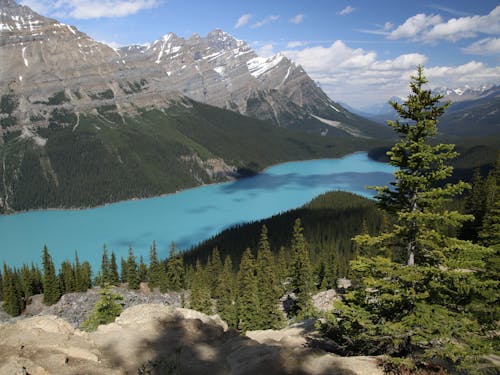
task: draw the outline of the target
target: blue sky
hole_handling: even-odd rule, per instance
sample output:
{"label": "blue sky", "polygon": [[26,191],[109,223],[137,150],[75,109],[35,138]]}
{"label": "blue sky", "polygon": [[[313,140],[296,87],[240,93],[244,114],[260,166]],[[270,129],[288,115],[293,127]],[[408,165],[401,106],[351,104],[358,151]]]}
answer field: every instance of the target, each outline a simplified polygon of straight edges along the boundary
{"label": "blue sky", "polygon": [[303,66],[306,70],[334,100],[343,101],[358,108],[385,101],[393,95],[405,96],[409,76],[417,64],[424,63],[432,86],[461,87],[500,84],[500,2],[492,0],[431,0],[427,1],[361,0],[231,0],[214,1],[190,0],[20,0],[42,14],[75,26],[95,39],[116,46],[149,43],[170,31],[184,38],[196,33],[203,36],[215,28],[219,28],[250,44],[259,55],[266,56],[281,52]]}

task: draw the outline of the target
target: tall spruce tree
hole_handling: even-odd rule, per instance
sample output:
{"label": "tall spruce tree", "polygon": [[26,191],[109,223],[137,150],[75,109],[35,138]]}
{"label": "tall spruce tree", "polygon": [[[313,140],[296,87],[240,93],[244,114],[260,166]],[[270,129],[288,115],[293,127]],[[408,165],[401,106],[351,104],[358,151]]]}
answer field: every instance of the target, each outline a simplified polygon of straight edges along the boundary
{"label": "tall spruce tree", "polygon": [[296,315],[298,319],[303,319],[312,316],[314,313],[311,297],[314,288],[313,281],[313,272],[306,240],[304,236],[302,224],[300,219],[296,219],[293,229],[291,249],[290,282],[293,290],[296,295],[296,299],[292,311],[293,315]]}
{"label": "tall spruce tree", "polygon": [[222,319],[226,321],[229,327],[236,328],[238,323],[235,298],[236,298],[236,284],[233,272],[231,257],[226,256],[221,274],[220,273],[218,282],[219,288],[219,294],[217,304],[217,310]]}
{"label": "tall spruce tree", "polygon": [[116,258],[115,252],[113,251],[112,250],[109,265],[109,272],[108,279],[109,285],[115,285],[115,286],[119,284],[120,280]]}
{"label": "tall spruce tree", "polygon": [[4,262],[3,271],[3,290],[2,294],[3,298],[3,304],[2,306],[4,311],[13,316],[17,316],[20,315],[24,307],[22,301],[22,296],[19,289],[19,284],[17,283],[15,270],[8,268]]}
{"label": "tall spruce tree", "polygon": [[111,284],[111,275],[110,262],[108,252],[106,245],[103,246],[103,251],[101,259],[101,264],[99,281],[99,285],[102,287]]}
{"label": "tall spruce tree", "polygon": [[156,242],[153,243],[150,249],[149,259],[148,280],[149,286],[152,290],[160,286],[161,275],[162,275],[160,263],[158,259],[157,249],[156,246]]}
{"label": "tall spruce tree", "polygon": [[428,81],[423,74],[423,66],[418,66],[416,75],[411,77],[410,87],[411,93],[403,104],[389,102],[402,120],[388,121],[389,124],[400,137],[400,141],[387,153],[390,158],[390,164],[397,168],[394,174],[395,178],[390,187],[375,187],[378,193],[376,197],[380,208],[395,215],[396,222],[390,231],[380,236],[374,237],[367,235],[357,238],[360,244],[372,244],[378,247],[390,245],[398,252],[397,256],[401,259],[405,259],[408,265],[421,264],[438,264],[444,255],[441,250],[445,245],[446,235],[442,229],[461,225],[465,221],[473,219],[471,215],[462,215],[457,212],[444,209],[444,204],[450,202],[452,197],[462,193],[469,186],[461,181],[455,184],[441,184],[442,181],[451,176],[453,167],[445,163],[459,155],[452,144],[442,144],[432,145],[429,141],[437,132],[437,124],[439,117],[443,115],[450,103],[440,104],[443,95],[432,95],[431,91],[423,88]]}
{"label": "tall spruce tree", "polygon": [[276,268],[273,254],[270,247],[268,236],[268,231],[267,226],[263,225],[258,246],[257,261],[257,271],[258,299],[260,304],[259,313],[259,329],[276,329],[282,326],[283,322],[283,315],[281,311],[278,307],[279,299],[282,293],[280,285],[279,276]]}
{"label": "tall spruce tree", "polygon": [[237,277],[237,294],[236,301],[238,317],[238,329],[244,332],[260,327],[260,302],[258,298],[258,287],[256,273],[256,265],[255,259],[250,249],[248,247],[244,252],[242,256]]}
{"label": "tall spruce tree", "polygon": [[126,264],[127,270],[127,278],[128,288],[131,289],[139,289],[140,283],[137,264],[132,247],[129,247],[128,256]]}
{"label": "tall spruce tree", "polygon": [[198,259],[196,264],[194,277],[191,286],[190,304],[190,308],[207,314],[211,314],[213,313],[209,286],[207,284],[207,277],[204,269]]}
{"label": "tall spruce tree", "polygon": [[44,304],[51,305],[57,302],[61,296],[61,293],[59,280],[56,274],[54,265],[51,257],[46,246],[44,246],[42,255],[43,273],[43,284]]}
{"label": "tall spruce tree", "polygon": [[214,298],[219,298],[219,284],[218,286],[219,277],[223,269],[223,265],[221,260],[219,251],[216,246],[212,251],[207,263],[207,270],[208,280],[210,288],[211,294]]}
{"label": "tall spruce tree", "polygon": [[171,290],[178,291],[182,289],[184,285],[184,262],[182,257],[177,254],[176,249],[175,243],[171,243],[170,252],[169,258],[167,262],[167,278],[169,287]]}
{"label": "tall spruce tree", "polygon": [[59,276],[61,288],[61,293],[64,294],[74,292],[76,288],[75,272],[74,267],[68,260],[62,262],[60,271]]}
{"label": "tall spruce tree", "polygon": [[436,132],[436,122],[448,105],[439,105],[440,96],[422,88],[426,81],[421,65],[410,82],[411,93],[403,104],[391,103],[404,121],[388,122],[400,136],[400,141],[389,151],[390,163],[397,168],[392,188],[379,186],[377,198],[380,207],[392,214],[393,226],[388,231],[376,236],[366,234],[355,237],[361,247],[372,247],[374,253],[393,256],[360,257],[350,263],[356,288],[346,294],[343,301],[334,302],[335,309],[323,329],[349,353],[388,354],[396,358],[395,362],[412,366],[421,361],[439,362],[443,360],[460,368],[469,368],[490,350],[490,343],[485,336],[485,327],[477,318],[478,305],[491,303],[488,299],[495,295],[496,282],[482,279],[486,258],[492,251],[467,241],[462,241],[450,235],[450,228],[459,228],[461,223],[470,217],[446,209],[445,203],[466,188],[465,183],[441,184],[451,174],[452,168],[444,163],[455,155],[452,145],[432,144],[428,141]]}

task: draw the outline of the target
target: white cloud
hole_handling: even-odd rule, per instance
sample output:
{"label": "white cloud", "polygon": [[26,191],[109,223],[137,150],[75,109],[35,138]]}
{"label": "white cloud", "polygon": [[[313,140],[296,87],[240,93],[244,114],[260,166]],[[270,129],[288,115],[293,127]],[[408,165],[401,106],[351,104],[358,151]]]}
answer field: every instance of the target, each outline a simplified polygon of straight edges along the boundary
{"label": "white cloud", "polygon": [[500,84],[500,67],[489,67],[482,63],[474,61],[454,67],[440,66],[427,66],[428,62],[427,56],[417,53],[403,54],[390,59],[380,59],[374,51],[369,51],[359,48],[351,48],[342,41],[338,40],[328,46],[321,46],[307,47],[300,50],[289,50],[282,52],[288,57],[302,66],[314,81],[318,81],[327,94],[333,99],[346,102],[356,107],[363,107],[384,102],[393,96],[405,97],[408,93],[408,83],[411,75],[415,74],[416,65],[426,64],[425,73],[430,80],[430,87],[462,87],[467,84],[472,87],[481,85],[485,83],[495,83]]}
{"label": "white cloud", "polygon": [[62,17],[69,17],[77,19],[93,19],[111,17],[122,17],[134,14],[142,10],[151,9],[159,5],[160,0],[60,0],[56,1],[46,0],[24,0],[20,3],[27,5],[44,14],[55,15]]}
{"label": "white cloud", "polygon": [[444,23],[440,23],[434,26],[424,37],[428,41],[443,39],[454,41],[464,38],[474,37],[479,33],[489,34],[491,35],[500,34],[500,6],[498,6],[487,15],[483,16],[478,15],[467,17],[453,18]]}
{"label": "white cloud", "polygon": [[344,16],[342,15],[347,15],[355,11],[357,9],[353,7],[349,5],[350,6],[347,6],[339,12],[338,13],[338,14]]}
{"label": "white cloud", "polygon": [[266,57],[266,58],[274,55],[274,48],[273,44],[269,43],[264,45],[257,50],[257,55],[261,57]]}
{"label": "white cloud", "polygon": [[468,54],[483,55],[500,55],[500,38],[487,38],[478,41],[465,48],[461,48],[463,52]]}
{"label": "white cloud", "polygon": [[442,22],[441,16],[437,15],[428,15],[421,13],[407,19],[403,24],[399,26],[391,32],[388,36],[389,39],[396,39],[407,38],[414,39],[425,31],[429,31],[433,26],[438,24]]}
{"label": "white cloud", "polygon": [[237,29],[244,26],[248,23],[252,16],[252,15],[248,13],[246,14],[242,14],[244,15],[240,16],[236,23],[234,27]]}
{"label": "white cloud", "polygon": [[297,14],[297,15],[290,19],[290,22],[295,24],[299,24],[302,23],[305,17],[305,15],[303,14]]}
{"label": "white cloud", "polygon": [[388,21],[388,22],[385,23],[383,29],[386,31],[391,30],[394,26],[394,24],[393,23]]}
{"label": "white cloud", "polygon": [[277,21],[280,17],[279,15],[272,15],[267,17],[262,20],[257,22],[250,27],[253,28],[259,28],[269,23],[272,23]]}
{"label": "white cloud", "polygon": [[287,43],[287,48],[295,48],[304,46],[308,44],[308,42],[302,41],[291,41]]}
{"label": "white cloud", "polygon": [[406,39],[418,40],[431,43],[440,40],[448,40],[454,42],[461,39],[475,37],[479,34],[500,35],[500,6],[498,6],[488,14],[483,16],[478,15],[456,18],[452,18],[445,22],[440,15],[428,15],[421,13],[409,18],[401,25],[392,31],[388,36],[389,39]]}

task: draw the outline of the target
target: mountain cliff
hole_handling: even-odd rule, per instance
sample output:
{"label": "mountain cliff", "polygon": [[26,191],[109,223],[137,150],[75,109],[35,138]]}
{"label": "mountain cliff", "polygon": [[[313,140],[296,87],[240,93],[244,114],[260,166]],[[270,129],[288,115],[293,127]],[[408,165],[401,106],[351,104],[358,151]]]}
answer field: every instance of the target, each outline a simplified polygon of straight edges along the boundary
{"label": "mountain cliff", "polygon": [[187,40],[170,33],[147,45],[115,49],[94,40],[74,27],[43,16],[11,0],[0,0],[0,147],[0,212],[50,207],[73,207],[90,206],[129,198],[156,195],[257,171],[270,164],[290,160],[337,156],[350,151],[364,149],[384,132],[382,127],[351,113],[330,99],[311,79],[303,69],[282,55],[265,58],[258,57],[247,44],[220,30],[215,30],[204,37],[194,35]]}

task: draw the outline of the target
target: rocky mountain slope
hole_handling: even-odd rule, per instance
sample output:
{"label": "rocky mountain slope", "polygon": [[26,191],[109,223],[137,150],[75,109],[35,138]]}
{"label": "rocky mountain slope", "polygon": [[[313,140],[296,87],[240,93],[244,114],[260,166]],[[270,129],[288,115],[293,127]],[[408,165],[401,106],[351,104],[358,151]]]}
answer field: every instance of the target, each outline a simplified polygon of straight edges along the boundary
{"label": "rocky mountain slope", "polygon": [[47,126],[54,108],[61,107],[76,113],[93,111],[100,106],[114,104],[118,114],[131,114],[143,107],[162,108],[181,95],[204,103],[231,110],[286,127],[296,127],[316,133],[369,137],[378,135],[372,123],[349,112],[333,101],[314,83],[303,69],[282,55],[276,55],[267,59],[258,57],[247,44],[220,30],[214,30],[205,37],[194,35],[187,40],[170,33],[148,45],[124,47],[118,50],[97,42],[75,28],[37,14],[28,7],[18,5],[12,0],[1,0],[0,31],[2,38],[0,53],[3,63],[0,69],[0,88],[4,132],[28,127]]}
{"label": "rocky mountain slope", "polygon": [[36,208],[91,206],[131,198],[158,195],[255,172],[271,164],[298,159],[339,156],[348,152],[367,148],[382,134],[381,127],[349,112],[333,101],[315,84],[301,67],[281,55],[265,59],[258,57],[247,44],[220,30],[215,30],[204,37],[194,36],[186,40],[171,33],[146,46],[132,46],[117,50],[96,41],[73,27],[42,16],[12,0],[0,0],[0,213]]}
{"label": "rocky mountain slope", "polygon": [[241,336],[235,331],[227,330],[226,324],[216,316],[210,317],[193,310],[171,307],[160,304],[145,304],[128,308],[111,324],[100,326],[96,332],[86,333],[74,328],[67,322],[54,316],[41,316],[0,325],[0,374],[29,374],[33,375],[50,374],[179,374],[288,374],[321,375],[332,374],[345,375],[368,374],[383,374],[374,357],[340,357],[312,347],[310,343],[314,341],[314,326],[304,322],[279,331],[262,331],[248,332],[246,336]]}

